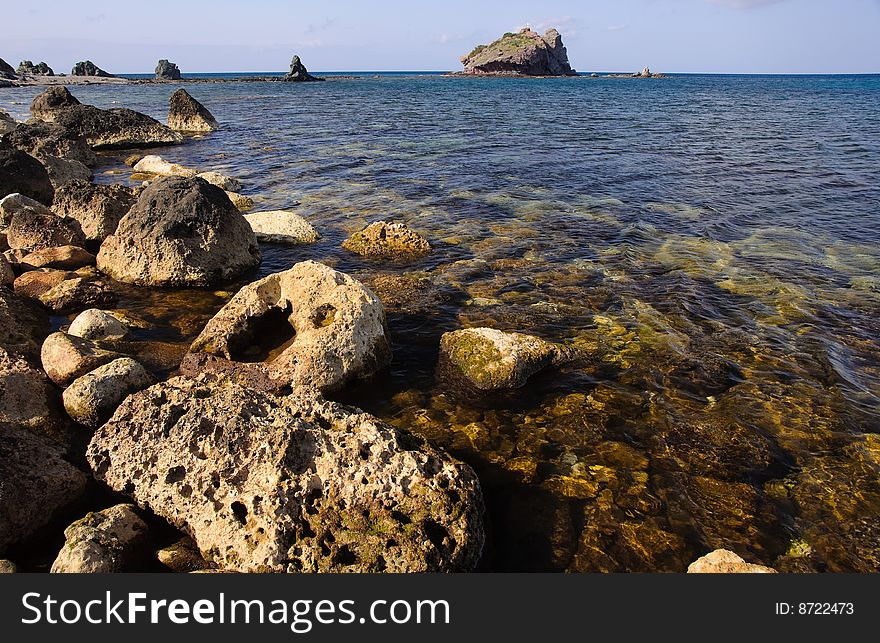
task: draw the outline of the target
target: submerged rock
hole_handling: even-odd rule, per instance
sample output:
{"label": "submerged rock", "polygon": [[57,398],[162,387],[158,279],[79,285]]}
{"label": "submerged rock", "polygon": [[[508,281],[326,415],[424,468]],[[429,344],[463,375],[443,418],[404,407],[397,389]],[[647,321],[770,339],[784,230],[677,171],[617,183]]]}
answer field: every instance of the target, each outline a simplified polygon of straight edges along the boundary
{"label": "submerged rock", "polygon": [[148,539],[148,526],[138,515],[133,505],[120,504],[101,511],[89,513],[83,518],[73,523],[64,531],[65,543],[52,565],[51,573],[115,573],[129,571],[138,571],[133,566],[145,558],[145,549]]}
{"label": "submerged rock", "polygon": [[155,78],[158,80],[181,80],[181,72],[176,64],[165,59],[158,60],[158,63],[155,72]]}
{"label": "submerged rock", "polygon": [[31,207],[26,207],[17,211],[12,217],[7,230],[7,240],[10,248],[31,253],[35,251],[62,246],[76,246],[81,247],[85,245],[85,239],[76,221],[60,217],[48,210],[41,210]]}
{"label": "submerged rock", "polygon": [[271,275],[244,287],[218,312],[192,344],[190,352],[203,352],[239,362],[265,362],[265,370],[274,380],[288,384],[312,386],[323,389],[335,389],[352,379],[369,377],[387,364],[391,357],[382,303],[375,294],[353,278],[316,262],[306,261],[297,264],[289,270]]}
{"label": "submerged rock", "polygon": [[343,248],[364,256],[380,258],[400,258],[425,254],[431,251],[430,243],[417,233],[409,229],[405,224],[397,222],[376,221],[362,230],[353,234],[342,243]]}
{"label": "submerged rock", "polygon": [[60,451],[47,439],[17,427],[7,425],[0,428],[0,552],[11,544],[20,543],[58,519],[82,498],[87,484],[87,476],[61,458]]}
{"label": "submerged rock", "polygon": [[86,181],[75,181],[59,187],[56,191],[52,209],[59,216],[77,221],[87,242],[99,242],[115,232],[119,222],[135,202],[133,190],[123,185],[96,185]]}
{"label": "submerged rock", "polygon": [[567,52],[560,35],[555,29],[550,29],[542,36],[528,28],[524,28],[518,34],[508,33],[501,38],[488,45],[480,45],[469,54],[461,58],[465,74],[480,75],[566,76],[577,74],[569,64]]}
{"label": "submerged rock", "polygon": [[191,169],[175,163],[170,162],[157,155],[146,155],[138,160],[132,167],[133,173],[160,176],[176,176],[193,177],[199,173],[195,170]]}
{"label": "submerged rock", "polygon": [[760,565],[747,563],[738,555],[728,550],[720,549],[712,552],[700,558],[688,567],[687,573],[776,573],[775,569]]}
{"label": "submerged rock", "polygon": [[104,240],[97,258],[98,269],[120,281],[142,285],[165,286],[206,286],[235,278],[259,265],[261,257],[256,239],[248,224],[221,190],[199,178],[165,177],[155,181],[142,191],[136,202],[120,222],[115,233]]}
{"label": "submerged rock", "polygon": [[100,68],[91,61],[87,60],[76,63],[72,69],[71,74],[73,76],[80,76],[97,77],[112,78],[114,76]]}
{"label": "submerged rock", "polygon": [[129,397],[106,424],[97,430],[87,451],[95,476],[190,534],[207,560],[229,570],[248,572],[398,572],[465,571],[474,568],[483,547],[482,500],[478,481],[471,468],[426,445],[420,445],[368,414],[327,401],[304,388],[280,397],[254,391],[230,382],[204,377],[197,380],[175,378]]}
{"label": "submerged rock", "polygon": [[291,61],[289,73],[284,77],[283,81],[294,82],[306,82],[321,81],[324,79],[310,75],[298,55],[294,55]]}
{"label": "submerged rock", "polygon": [[572,359],[569,351],[557,345],[533,336],[519,333],[505,332],[490,328],[473,328],[445,333],[440,340],[441,359],[453,367],[457,373],[463,376],[474,386],[482,390],[521,388],[530,376],[552,365],[557,365]]}
{"label": "submerged rock", "polygon": [[170,99],[168,126],[177,131],[186,132],[210,132],[215,130],[220,126],[213,115],[200,103],[196,100],[185,90],[181,88],[174,92]]}
{"label": "submerged rock", "polygon": [[54,187],[47,170],[40,161],[26,153],[0,144],[0,198],[16,193],[29,197],[45,205],[50,205],[54,196]]}
{"label": "submerged rock", "polygon": [[129,394],[142,390],[153,384],[153,378],[140,363],[131,358],[123,357],[99,367],[73,381],[63,394],[64,408],[72,419],[82,425],[94,428],[106,421]]}
{"label": "submerged rock", "polygon": [[119,353],[101,347],[99,343],[72,336],[62,332],[55,332],[48,336],[41,347],[40,356],[43,368],[51,380],[59,386],[66,386],[74,380],[102,366],[125,356]]}
{"label": "submerged rock", "polygon": [[268,242],[284,244],[302,244],[313,243],[319,240],[320,236],[310,223],[302,217],[292,212],[280,210],[251,213],[244,216],[253,230],[258,240]]}
{"label": "submerged rock", "polygon": [[80,313],[73,321],[68,330],[68,334],[84,339],[97,341],[116,340],[123,339],[129,335],[129,328],[117,317],[100,309],[89,309]]}

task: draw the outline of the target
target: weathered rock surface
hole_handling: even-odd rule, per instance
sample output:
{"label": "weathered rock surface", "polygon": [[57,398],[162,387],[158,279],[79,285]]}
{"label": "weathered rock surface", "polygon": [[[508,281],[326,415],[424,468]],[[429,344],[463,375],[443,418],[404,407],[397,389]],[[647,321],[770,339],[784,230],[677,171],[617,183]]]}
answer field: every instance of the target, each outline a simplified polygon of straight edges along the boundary
{"label": "weathered rock surface", "polygon": [[0,255],[0,286],[11,286],[14,282],[16,276],[12,264],[4,255]]}
{"label": "weathered rock surface", "polygon": [[519,333],[505,332],[490,328],[473,328],[445,333],[441,339],[441,363],[450,367],[452,372],[462,376],[480,390],[511,389],[522,387],[530,376],[552,365],[563,363],[571,358],[570,352],[562,347],[533,336]]}
{"label": "weathered rock surface", "polygon": [[12,355],[4,348],[0,346],[0,424],[14,425],[40,432],[54,439],[58,439],[65,428],[64,417],[58,413],[61,409],[57,393],[44,373],[30,364],[24,358]]}
{"label": "weathered rock surface", "polygon": [[199,172],[196,176],[226,191],[231,200],[235,203],[231,195],[242,188],[240,181],[232,177],[227,176],[215,171]]}
{"label": "weathered rock surface", "polygon": [[282,244],[303,244],[317,242],[321,237],[310,223],[301,216],[289,211],[277,210],[246,214],[245,218],[254,232],[258,240]]}
{"label": "weathered rock surface", "polygon": [[73,381],[63,394],[64,408],[72,419],[82,425],[94,428],[105,422],[128,395],[146,388],[154,383],[153,378],[140,363],[131,358],[123,357],[99,367]]}
{"label": "weathered rock surface", "polygon": [[31,209],[44,214],[50,214],[51,210],[38,201],[19,193],[12,193],[0,199],[0,229],[5,232],[14,214],[23,209]]}
{"label": "weathered rock surface", "polygon": [[90,307],[113,306],[118,300],[118,296],[108,285],[101,281],[77,277],[61,282],[39,296],[39,301],[56,314],[67,314],[83,310]]}
{"label": "weathered rock surface", "polygon": [[720,549],[712,552],[700,558],[688,567],[687,573],[776,573],[775,569],[760,565],[747,563],[739,556],[733,552],[726,550]]}
{"label": "weathered rock surface", "polygon": [[0,135],[7,134],[15,129],[19,124],[4,110],[0,109]]}
{"label": "weathered rock surface", "polygon": [[72,69],[71,74],[73,76],[78,76],[101,77],[110,78],[114,76],[100,68],[91,61],[87,60],[85,61],[77,62]]}
{"label": "weathered rock surface", "polygon": [[160,563],[177,573],[188,573],[210,569],[210,565],[202,556],[198,548],[192,540],[188,538],[184,538],[156,552],[156,556]]}
{"label": "weathered rock surface", "polygon": [[73,321],[68,330],[69,335],[95,341],[119,340],[127,337],[130,332],[129,328],[116,316],[99,309],[89,309],[80,313]]}
{"label": "weathered rock surface", "polygon": [[58,158],[71,161],[76,161],[85,166],[90,167],[96,165],[98,160],[94,151],[90,148],[85,139],[55,124],[39,121],[17,124],[14,130],[7,135],[5,140],[13,147],[27,153],[44,162],[48,159]]}
{"label": "weathered rock surface", "polygon": [[133,505],[120,504],[101,511],[91,512],[81,519],[71,524],[65,531],[65,543],[52,565],[51,573],[115,573],[129,571],[139,571],[133,566],[143,559],[148,538],[148,526],[138,515]]}
{"label": "weathered rock surface", "polygon": [[528,28],[524,28],[518,34],[508,33],[501,38],[488,45],[480,45],[469,54],[461,59],[465,74],[480,75],[566,76],[576,74],[569,64],[567,52],[560,35],[555,29],[550,29],[542,36]]}
{"label": "weathered rock surface", "polygon": [[29,60],[24,60],[20,62],[16,72],[20,76],[26,75],[37,76],[55,76],[54,71],[44,62],[40,62],[36,64]]}
{"label": "weathered rock surface", "polygon": [[0,59],[0,78],[15,80],[16,76],[15,69],[11,65],[1,58]]}
{"label": "weathered rock surface", "polygon": [[353,234],[343,242],[343,248],[364,256],[390,259],[417,256],[430,252],[431,248],[429,242],[417,233],[411,230],[404,223],[379,221],[371,224],[362,230]]}
{"label": "weathered rock surface", "polygon": [[18,569],[14,562],[9,560],[3,559],[0,562],[0,574],[4,574],[17,573]]}
{"label": "weathered rock surface", "polygon": [[155,78],[158,80],[181,80],[181,72],[176,64],[165,59],[158,60],[158,63],[155,72]]}
{"label": "weathered rock surface", "polygon": [[211,112],[195,99],[185,90],[181,88],[174,92],[170,99],[168,126],[174,130],[184,132],[210,132],[215,130],[220,126]]}
{"label": "weathered rock surface", "polygon": [[192,344],[190,352],[202,352],[239,362],[264,362],[265,369],[272,379],[289,384],[313,386],[325,390],[335,389],[352,379],[369,377],[390,362],[391,357],[382,303],[375,294],[353,278],[316,262],[306,260],[286,271],[270,275],[243,288],[218,312]]}
{"label": "weathered rock surface", "polygon": [[232,279],[259,265],[261,257],[256,238],[246,221],[221,190],[199,178],[165,177],[155,181],[142,191],[136,202],[120,222],[117,230],[102,243],[97,259],[98,269],[120,281],[144,285],[178,286],[189,285],[205,286]]}
{"label": "weathered rock surface", "polygon": [[59,518],[83,496],[87,482],[87,476],[62,459],[58,449],[48,439],[17,427],[8,425],[0,428],[0,552],[12,544],[22,542]]}
{"label": "weathered rock surface", "polygon": [[228,570],[254,572],[374,571],[409,572],[472,570],[483,547],[482,502],[478,481],[471,468],[426,445],[421,445],[371,416],[325,400],[303,388],[281,398],[203,376],[198,380],[178,377],[128,397],[110,421],[96,431],[86,454],[97,478],[191,534],[205,558]]}
{"label": "weathered rock surface", "polygon": [[43,369],[51,380],[59,386],[66,386],[76,379],[102,366],[125,356],[116,352],[102,348],[99,343],[68,335],[62,332],[55,332],[48,336],[42,346],[40,354]]}
{"label": "weathered rock surface", "polygon": [[226,190],[226,195],[237,209],[242,212],[250,210],[255,207],[255,201],[249,196]]}
{"label": "weathered rock surface", "polygon": [[61,270],[75,270],[87,266],[94,265],[96,260],[95,256],[79,246],[66,245],[41,249],[28,254],[20,261],[21,270],[31,270],[41,268],[47,268]]}
{"label": "weathered rock surface", "polygon": [[26,272],[16,278],[14,284],[14,290],[17,295],[31,299],[38,300],[40,296],[47,292],[67,279],[73,279],[74,274],[67,271],[48,269],[40,269]]}
{"label": "weathered rock surface", "polygon": [[196,170],[174,163],[168,161],[157,155],[146,155],[138,160],[132,167],[133,172],[137,174],[144,174],[154,176],[175,176],[192,177],[198,174]]}
{"label": "weathered rock surface", "polygon": [[18,296],[4,288],[0,288],[0,345],[12,354],[23,357],[35,365],[39,363],[40,348],[49,331],[49,322],[47,313],[38,305]]}
{"label": "weathered rock surface", "polygon": [[60,246],[77,246],[81,247],[85,245],[85,239],[77,222],[73,220],[60,217],[50,211],[43,211],[36,208],[26,207],[15,212],[9,224],[7,231],[7,240],[10,248],[29,252]]}
{"label": "weathered rock surface", "polygon": [[80,101],[73,96],[66,87],[58,85],[48,88],[44,91],[36,96],[32,102],[30,107],[30,111],[34,118],[49,123],[53,122],[57,114],[64,109],[69,107],[81,105]]}
{"label": "weathered rock surface", "polygon": [[54,194],[54,188],[46,168],[34,157],[17,149],[11,148],[6,144],[0,144],[0,198],[16,193],[29,197],[45,205],[51,205]]}
{"label": "weathered rock surface", "polygon": [[291,61],[289,73],[284,78],[285,81],[292,82],[306,82],[321,81],[325,79],[310,75],[298,55],[294,55]]}
{"label": "weathered rock surface", "polygon": [[102,241],[108,236],[114,233],[120,221],[135,202],[135,196],[130,188],[120,185],[96,185],[86,181],[75,181],[59,187],[56,191],[52,209],[57,215],[77,221],[87,241]]}

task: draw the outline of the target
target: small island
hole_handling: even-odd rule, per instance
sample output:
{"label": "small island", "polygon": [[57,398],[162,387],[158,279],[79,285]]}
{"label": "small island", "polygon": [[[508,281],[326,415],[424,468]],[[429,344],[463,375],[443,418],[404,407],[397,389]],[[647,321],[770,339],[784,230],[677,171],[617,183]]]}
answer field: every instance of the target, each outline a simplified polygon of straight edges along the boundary
{"label": "small island", "polygon": [[553,76],[575,76],[576,72],[569,63],[567,51],[562,41],[562,37],[556,29],[550,29],[542,36],[527,27],[516,33],[507,33],[491,44],[478,46],[467,55],[461,58],[464,68],[463,75],[498,76],[530,76],[534,77]]}

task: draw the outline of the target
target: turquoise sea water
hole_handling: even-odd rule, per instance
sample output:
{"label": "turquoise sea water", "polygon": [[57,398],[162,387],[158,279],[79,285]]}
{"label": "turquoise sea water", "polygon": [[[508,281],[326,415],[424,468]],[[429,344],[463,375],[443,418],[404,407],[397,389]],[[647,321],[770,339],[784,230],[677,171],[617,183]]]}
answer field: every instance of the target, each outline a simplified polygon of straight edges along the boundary
{"label": "turquoise sea water", "polygon": [[[238,176],[260,209],[292,208],[310,220],[324,237],[317,245],[295,248],[264,246],[263,275],[304,259],[323,260],[370,283],[386,303],[396,358],[390,370],[342,397],[449,450],[474,465],[484,486],[490,517],[490,543],[482,566],[492,570],[639,571],[682,570],[689,561],[719,546],[784,570],[880,571],[880,258],[880,76],[676,76],[665,79],[487,79],[364,73],[307,84],[252,82],[183,85],[223,123],[221,131],[158,152],[171,161]],[[519,393],[480,399],[453,389],[435,371],[440,334],[475,324],[517,330],[578,346],[593,356],[587,363],[537,376]],[[228,295],[223,293],[158,293],[121,288],[125,304],[160,322],[159,338],[185,344]],[[428,236],[435,252],[412,264],[373,263],[341,250],[341,240],[370,221],[394,218]],[[71,87],[79,100],[103,107],[127,106],[164,120],[173,84]],[[0,107],[23,119],[37,87],[0,90]],[[128,181],[121,154],[107,154],[96,181]]]}

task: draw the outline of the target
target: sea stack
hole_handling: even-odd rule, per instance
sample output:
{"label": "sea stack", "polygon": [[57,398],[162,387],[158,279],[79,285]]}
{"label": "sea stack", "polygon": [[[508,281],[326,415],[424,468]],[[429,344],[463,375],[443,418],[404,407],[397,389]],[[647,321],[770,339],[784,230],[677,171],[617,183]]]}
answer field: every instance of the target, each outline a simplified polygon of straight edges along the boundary
{"label": "sea stack", "polygon": [[11,65],[1,58],[0,59],[0,78],[11,80],[15,80],[16,76],[15,69]]}
{"label": "sea stack", "polygon": [[33,76],[55,76],[54,72],[45,62],[41,62],[36,65],[29,60],[25,60],[20,62],[16,72],[20,76],[28,75]]}
{"label": "sea stack", "polygon": [[72,76],[102,77],[107,78],[115,77],[114,76],[100,68],[91,61],[87,60],[76,63],[71,72]]}
{"label": "sea stack", "polygon": [[181,80],[181,72],[176,64],[165,59],[158,60],[158,63],[155,72],[155,78],[158,80]]}
{"label": "sea stack", "polygon": [[569,63],[566,49],[558,30],[550,29],[542,36],[527,27],[516,33],[507,33],[497,40],[488,45],[480,45],[461,60],[464,65],[464,74],[471,75],[546,76],[571,76],[576,74]]}
{"label": "sea stack", "polygon": [[210,132],[215,130],[220,126],[211,112],[195,99],[185,90],[181,88],[174,92],[170,99],[168,125],[171,129],[181,132]]}
{"label": "sea stack", "polygon": [[284,81],[291,82],[304,82],[321,81],[324,79],[310,75],[298,55],[294,55],[291,62],[289,73],[284,77]]}

